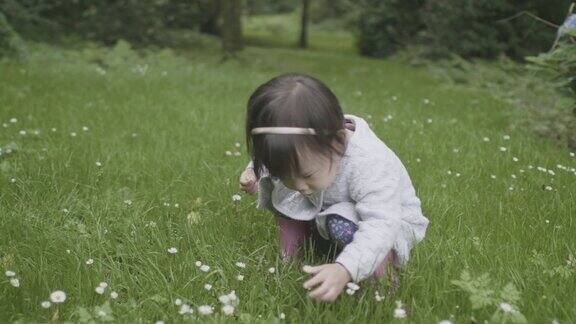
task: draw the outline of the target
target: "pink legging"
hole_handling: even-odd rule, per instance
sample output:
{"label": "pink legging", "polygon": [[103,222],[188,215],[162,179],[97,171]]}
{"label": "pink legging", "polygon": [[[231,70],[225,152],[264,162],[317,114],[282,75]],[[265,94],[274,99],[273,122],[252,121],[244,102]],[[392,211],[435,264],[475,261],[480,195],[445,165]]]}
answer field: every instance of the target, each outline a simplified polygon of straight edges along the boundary
{"label": "pink legging", "polygon": [[[284,262],[286,262],[296,255],[300,246],[302,246],[310,234],[310,221],[301,221],[295,220],[276,214],[275,216],[277,227],[277,235],[279,240],[282,258]],[[391,250],[385,258],[376,269],[372,275],[372,278],[377,279],[386,275],[388,265],[395,260],[396,254],[394,250]]]}

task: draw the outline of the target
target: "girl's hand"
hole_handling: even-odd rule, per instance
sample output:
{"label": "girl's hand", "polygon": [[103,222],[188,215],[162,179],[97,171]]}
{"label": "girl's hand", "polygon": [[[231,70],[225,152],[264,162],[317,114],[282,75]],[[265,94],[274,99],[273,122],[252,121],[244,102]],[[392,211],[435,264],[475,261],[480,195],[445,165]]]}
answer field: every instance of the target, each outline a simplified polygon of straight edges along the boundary
{"label": "girl's hand", "polygon": [[247,168],[241,175],[239,180],[240,182],[240,189],[248,193],[253,195],[257,192],[258,188],[258,185],[256,177],[254,172],[252,168]]}
{"label": "girl's hand", "polygon": [[309,296],[317,300],[328,301],[333,301],[337,298],[351,278],[349,273],[340,263],[332,263],[316,266],[311,266],[305,265],[302,270],[311,274],[316,274],[302,285],[306,289],[310,289],[319,284],[321,285],[309,294]]}

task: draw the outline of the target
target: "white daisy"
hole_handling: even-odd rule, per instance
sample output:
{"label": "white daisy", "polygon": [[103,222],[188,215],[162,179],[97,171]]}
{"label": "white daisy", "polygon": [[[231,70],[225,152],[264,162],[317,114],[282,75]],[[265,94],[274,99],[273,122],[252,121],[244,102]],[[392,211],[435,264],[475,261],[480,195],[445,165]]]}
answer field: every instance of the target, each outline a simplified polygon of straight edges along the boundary
{"label": "white daisy", "polygon": [[236,262],[235,265],[241,268],[245,268],[246,267],[245,263],[241,262]]}
{"label": "white daisy", "polygon": [[46,309],[50,307],[51,306],[51,302],[49,301],[45,301],[41,302],[41,307]]}
{"label": "white daisy", "polygon": [[575,157],[576,155],[574,152],[571,152],[569,153],[570,157]]}
{"label": "white daisy", "polygon": [[17,288],[20,287],[20,282],[18,278],[11,278],[9,281],[12,286]]}
{"label": "white daisy", "polygon": [[64,291],[58,290],[56,291],[55,291],[50,294],[50,298],[51,302],[56,303],[61,303],[65,301],[66,299],[66,295]]}
{"label": "white daisy", "polygon": [[510,138],[510,136],[508,135],[503,135],[503,139],[505,140],[509,140]]}
{"label": "white daisy", "polygon": [[507,151],[507,148],[505,147],[500,147],[499,150],[503,152]]}
{"label": "white daisy", "polygon": [[232,156],[232,152],[231,151],[227,151],[225,152],[226,156]]}
{"label": "white daisy", "polygon": [[209,315],[213,313],[213,308],[211,306],[207,305],[202,305],[198,307],[198,312],[202,315]]}
{"label": "white daisy", "polygon": [[127,205],[131,205],[132,203],[132,201],[128,199],[123,201],[125,202],[124,203]]}
{"label": "white daisy", "polygon": [[174,302],[175,305],[178,306],[182,305],[182,300],[179,298],[177,298]]}
{"label": "white daisy", "polygon": [[502,302],[499,306],[505,313],[509,313],[514,311],[513,307],[509,303]]}
{"label": "white daisy", "polygon": [[427,105],[428,104],[430,103],[430,100],[426,98],[423,100],[423,103]]}
{"label": "white daisy", "polygon": [[195,265],[198,267],[202,266],[202,262],[201,261],[197,261],[196,260]]}
{"label": "white daisy", "polygon": [[207,283],[207,284],[204,285],[204,289],[209,290],[212,288],[212,285]]}
{"label": "white daisy", "polygon": [[183,315],[185,314],[189,314],[193,313],[193,311],[189,304],[182,304],[180,307],[179,314]]}
{"label": "white daisy", "polygon": [[72,137],[76,137],[77,133],[76,135],[76,132],[71,132],[70,135]]}
{"label": "white daisy", "polygon": [[101,295],[104,293],[105,289],[105,287],[99,286],[95,288],[95,292]]}
{"label": "white daisy", "polygon": [[353,290],[355,290],[355,291],[360,289],[360,286],[353,282],[349,282],[345,285],[349,288]]}
{"label": "white daisy", "polygon": [[232,315],[234,312],[234,307],[231,305],[226,305],[222,306],[222,312],[226,315]]}
{"label": "white daisy", "polygon": [[236,142],[235,145],[236,147],[240,147],[242,145],[238,142]]}
{"label": "white daisy", "polygon": [[99,161],[96,161],[95,165],[96,163],[96,166],[101,167],[102,165],[103,164]]}
{"label": "white daisy", "polygon": [[109,285],[105,282],[100,282],[99,285],[100,287],[107,288],[108,286]]}
{"label": "white daisy", "polygon": [[13,271],[8,270],[6,271],[5,272],[6,277],[13,277],[17,274]]}
{"label": "white daisy", "polygon": [[8,121],[10,121],[10,123],[16,123],[17,122],[17,118],[12,118]]}
{"label": "white daisy", "polygon": [[200,270],[204,272],[208,272],[210,268],[208,265],[204,264],[200,266]]}
{"label": "white daisy", "polygon": [[237,276],[237,280],[239,281],[243,281],[244,277],[244,275],[240,274],[238,275]]}
{"label": "white daisy", "polygon": [[26,131],[25,130],[21,130],[20,129],[19,134],[23,136],[26,135]]}
{"label": "white daisy", "polygon": [[406,317],[406,313],[404,309],[400,308],[396,308],[394,311],[394,317],[397,318],[404,318]]}
{"label": "white daisy", "polygon": [[485,142],[489,142],[491,140],[487,137],[483,137],[483,141]]}
{"label": "white daisy", "polygon": [[87,131],[90,129],[86,126],[83,126],[82,129],[83,131]]}
{"label": "white daisy", "polygon": [[229,295],[222,295],[218,297],[219,301],[224,304],[228,304],[230,303],[230,299]]}
{"label": "white daisy", "polygon": [[167,249],[168,253],[173,254],[177,253],[178,252],[177,248],[173,247],[171,247]]}
{"label": "white daisy", "polygon": [[516,162],[520,161],[519,160],[517,157],[513,157],[513,161]]}
{"label": "white daisy", "polygon": [[236,194],[232,196],[232,200],[235,201],[239,201],[241,200],[241,196],[237,194]]}
{"label": "white daisy", "polygon": [[353,295],[355,292],[355,290],[348,288],[347,287],[346,292],[348,295]]}
{"label": "white daisy", "polygon": [[113,299],[117,299],[118,297],[118,293],[116,291],[112,291],[110,294],[110,297]]}
{"label": "white daisy", "polygon": [[84,263],[87,265],[92,265],[94,262],[95,261],[91,258],[89,259]]}
{"label": "white daisy", "polygon": [[281,313],[279,316],[280,319],[284,320],[286,316],[285,317],[285,313]]}
{"label": "white daisy", "polygon": [[269,274],[270,273],[274,273],[275,272],[275,268],[273,267],[272,267],[268,269]]}

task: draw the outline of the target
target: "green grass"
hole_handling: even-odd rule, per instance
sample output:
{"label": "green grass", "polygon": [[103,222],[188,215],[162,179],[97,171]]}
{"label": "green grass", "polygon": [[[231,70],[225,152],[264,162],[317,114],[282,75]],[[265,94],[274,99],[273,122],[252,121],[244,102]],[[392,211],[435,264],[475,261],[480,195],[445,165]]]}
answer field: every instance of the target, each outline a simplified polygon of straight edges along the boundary
{"label": "green grass", "polygon": [[[93,49],[84,53],[47,48],[37,49],[28,63],[1,62],[0,67],[0,123],[0,145],[5,151],[0,157],[0,270],[14,270],[22,285],[13,288],[5,277],[0,278],[0,321],[45,322],[52,319],[80,321],[83,311],[104,304],[113,289],[120,297],[111,301],[111,310],[117,322],[177,322],[201,318],[195,307],[206,303],[215,306],[215,314],[205,318],[224,323],[217,297],[234,289],[240,301],[235,312],[243,322],[273,322],[283,312],[289,322],[391,322],[396,299],[404,303],[408,322],[428,323],[451,317],[458,323],[489,319],[496,310],[495,305],[473,310],[467,293],[452,283],[467,269],[474,279],[487,272],[497,292],[510,281],[522,295],[516,307],[533,323],[576,321],[576,275],[574,266],[567,266],[568,255],[575,255],[575,174],[556,167],[576,165],[568,151],[521,129],[508,129],[511,108],[486,92],[445,87],[424,69],[412,68],[396,60],[363,59],[348,52],[248,47],[238,60],[218,64],[218,43],[206,48],[190,51],[180,57],[166,52],[139,59],[127,51],[107,52]],[[309,299],[301,286],[305,277],[296,264],[280,265],[273,219],[268,211],[256,210],[254,198],[243,193],[241,202],[235,203],[231,197],[239,192],[237,179],[248,161],[242,136],[247,97],[261,83],[278,74],[287,71],[305,72],[321,78],[337,94],[345,111],[365,118],[379,137],[396,152],[407,167],[430,223],[425,239],[414,248],[408,266],[400,272],[400,288],[394,299],[377,302],[373,297],[376,289],[384,296],[387,282],[372,286],[361,284],[364,288],[352,297],[343,293],[334,304],[317,303]],[[44,310],[39,304],[58,288],[68,295],[66,302]],[[178,314],[177,297],[194,305],[194,314],[187,317]],[[102,280],[109,284],[105,295],[96,294],[95,288]],[[200,272],[194,263],[197,259],[211,266],[209,272]],[[305,261],[313,265],[325,260],[307,253]],[[105,62],[106,74],[97,73],[97,64],[88,61]],[[537,170],[538,166],[554,170],[555,176]],[[242,156],[225,156],[226,151],[240,151]],[[236,261],[246,262],[245,270],[234,266]],[[168,247],[176,247],[179,253],[167,254]],[[214,285],[211,291],[203,290],[205,282]],[[235,279],[239,273],[246,275],[242,282]],[[278,268],[274,274],[267,273],[270,266]],[[16,148],[12,153],[5,153],[6,146]]]}

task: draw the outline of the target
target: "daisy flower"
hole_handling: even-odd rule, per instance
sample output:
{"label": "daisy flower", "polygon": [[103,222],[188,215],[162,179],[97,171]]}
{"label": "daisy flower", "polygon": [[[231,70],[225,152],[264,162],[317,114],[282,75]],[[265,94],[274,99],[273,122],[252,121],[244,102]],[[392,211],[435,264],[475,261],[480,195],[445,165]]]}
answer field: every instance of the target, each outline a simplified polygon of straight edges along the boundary
{"label": "daisy flower", "polygon": [[213,309],[212,306],[206,305],[202,305],[198,307],[198,312],[203,315],[209,315],[213,313]]}
{"label": "daisy flower", "polygon": [[20,287],[20,282],[18,278],[11,278],[9,281],[12,286],[17,288]]}
{"label": "daisy flower", "polygon": [[245,263],[241,262],[236,262],[235,265],[241,268],[245,268],[246,264],[245,266]]}
{"label": "daisy flower", "polygon": [[89,259],[84,263],[87,265],[92,265],[94,262],[95,261],[91,258]]}
{"label": "daisy flower", "polygon": [[116,291],[112,291],[110,294],[110,297],[113,299],[117,299],[118,297],[118,293]]}
{"label": "daisy flower", "polygon": [[45,301],[41,302],[41,307],[46,309],[50,307],[51,306],[51,302],[49,301]]}
{"label": "daisy flower", "polygon": [[514,311],[513,306],[508,303],[503,302],[498,306],[506,313],[510,313]]}
{"label": "daisy flower", "polygon": [[58,290],[53,292],[50,295],[50,301],[54,303],[61,303],[65,301],[66,299],[66,295],[64,291]]}
{"label": "daisy flower", "polygon": [[237,276],[237,280],[239,281],[243,281],[244,277],[244,275],[240,274],[238,275]]}
{"label": "daisy flower", "polygon": [[229,316],[233,314],[234,312],[234,307],[231,305],[225,305],[223,306],[222,307],[222,311],[224,314]]}
{"label": "daisy flower", "polygon": [[236,194],[232,196],[232,200],[235,201],[239,201],[241,200],[241,196],[237,194]]}
{"label": "daisy flower", "polygon": [[173,247],[171,247],[167,249],[167,252],[171,254],[174,254],[178,252],[177,248]]}
{"label": "daisy flower", "polygon": [[200,266],[200,270],[204,272],[208,272],[210,268],[208,265],[204,264]]}
{"label": "daisy flower", "polygon": [[204,289],[209,290],[212,288],[212,285],[207,283],[207,284],[204,285]]}
{"label": "daisy flower", "polygon": [[13,271],[8,270],[6,271],[5,272],[6,277],[13,277],[17,274]]}
{"label": "daisy flower", "polygon": [[275,268],[273,267],[272,267],[268,269],[269,274],[270,273],[274,273],[275,272]]}

